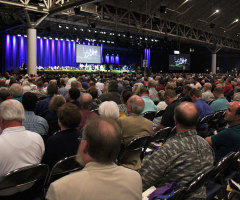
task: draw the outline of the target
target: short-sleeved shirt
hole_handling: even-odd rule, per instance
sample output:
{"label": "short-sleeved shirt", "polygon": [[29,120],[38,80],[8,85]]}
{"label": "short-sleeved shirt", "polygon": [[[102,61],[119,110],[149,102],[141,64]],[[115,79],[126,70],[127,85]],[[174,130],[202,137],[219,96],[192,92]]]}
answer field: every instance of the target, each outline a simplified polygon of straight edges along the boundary
{"label": "short-sleeved shirt", "polygon": [[216,135],[211,136],[211,138],[215,153],[215,161],[217,162],[221,160],[224,156],[231,152],[235,152],[240,150],[240,125],[236,125],[229,128],[227,128],[221,131]]}
{"label": "short-sleeved shirt", "polygon": [[227,99],[225,97],[221,97],[212,102],[210,106],[214,113],[215,112],[225,110],[229,109],[228,108],[229,103]]}
{"label": "short-sleeved shirt", "polygon": [[163,113],[161,124],[166,127],[173,127],[175,126],[174,117],[174,111],[176,106],[178,106],[181,102],[178,100],[176,100],[174,101],[166,107],[164,114]]}

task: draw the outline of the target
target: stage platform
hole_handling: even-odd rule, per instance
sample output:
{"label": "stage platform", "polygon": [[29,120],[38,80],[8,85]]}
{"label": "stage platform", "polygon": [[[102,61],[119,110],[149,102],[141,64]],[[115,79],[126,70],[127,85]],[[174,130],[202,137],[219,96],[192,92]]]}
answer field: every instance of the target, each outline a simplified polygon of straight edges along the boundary
{"label": "stage platform", "polygon": [[94,74],[99,73],[111,73],[115,74],[130,73],[135,73],[135,70],[71,70],[73,69],[69,70],[57,70],[43,69],[41,70],[37,70],[38,75],[39,74],[48,73],[62,73],[60,74],[73,73],[84,74],[89,73],[87,74],[96,73]]}

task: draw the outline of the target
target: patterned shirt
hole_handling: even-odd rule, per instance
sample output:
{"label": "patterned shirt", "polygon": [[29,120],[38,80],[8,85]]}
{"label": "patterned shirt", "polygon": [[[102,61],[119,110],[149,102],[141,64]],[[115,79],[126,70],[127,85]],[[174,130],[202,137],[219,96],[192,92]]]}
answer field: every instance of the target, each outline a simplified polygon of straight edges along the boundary
{"label": "patterned shirt", "polygon": [[[197,133],[195,129],[189,131],[177,134],[171,138],[168,139],[165,144],[151,155],[143,160],[142,166],[139,172],[142,176],[143,186],[143,192],[147,189],[152,186],[163,186],[171,182],[177,183],[179,187],[185,186],[197,176],[204,172],[213,167],[214,160],[214,156],[212,148],[209,145],[204,139],[197,135]],[[192,199],[193,198],[206,198],[206,191],[204,187],[201,187],[199,190],[190,195]]]}
{"label": "patterned shirt", "polygon": [[39,116],[35,115],[33,111],[25,111],[25,119],[22,124],[26,129],[27,130],[38,133],[41,135],[46,135],[48,132],[49,126],[46,120],[43,118]]}

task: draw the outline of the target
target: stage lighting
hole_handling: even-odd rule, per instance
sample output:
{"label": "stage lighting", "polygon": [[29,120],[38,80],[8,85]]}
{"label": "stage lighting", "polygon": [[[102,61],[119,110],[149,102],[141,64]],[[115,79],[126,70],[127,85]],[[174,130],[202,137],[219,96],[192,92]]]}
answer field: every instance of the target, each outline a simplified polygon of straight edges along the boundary
{"label": "stage lighting", "polygon": [[67,27],[66,25],[66,29],[69,29],[68,25]]}
{"label": "stage lighting", "polygon": [[60,26],[59,24],[59,28],[62,28],[61,24]]}
{"label": "stage lighting", "polygon": [[75,26],[74,28],[75,32],[77,29]]}

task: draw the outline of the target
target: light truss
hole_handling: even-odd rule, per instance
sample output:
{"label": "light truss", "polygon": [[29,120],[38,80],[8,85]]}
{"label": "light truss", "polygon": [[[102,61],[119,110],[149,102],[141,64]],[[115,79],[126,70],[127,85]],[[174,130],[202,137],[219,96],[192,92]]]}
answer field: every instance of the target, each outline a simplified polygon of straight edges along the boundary
{"label": "light truss", "polygon": [[216,46],[219,48],[229,48],[233,49],[240,50],[240,41],[230,38],[226,36],[211,32],[206,30],[191,26],[182,24],[176,21],[172,21],[158,17],[159,16],[153,16],[135,12],[127,9],[119,8],[109,5],[105,4],[101,4],[98,9],[99,18],[95,19],[99,21],[107,24],[111,24],[117,27],[126,28],[126,30],[130,29],[140,31],[148,32],[166,36],[171,37],[183,39],[205,44],[212,46]]}

